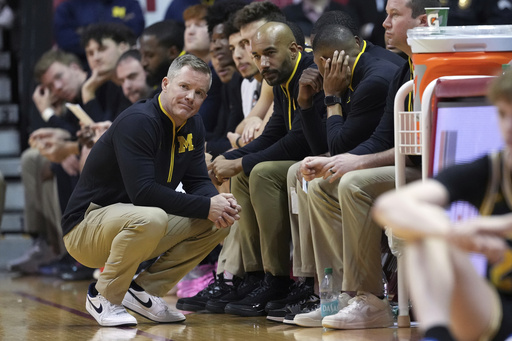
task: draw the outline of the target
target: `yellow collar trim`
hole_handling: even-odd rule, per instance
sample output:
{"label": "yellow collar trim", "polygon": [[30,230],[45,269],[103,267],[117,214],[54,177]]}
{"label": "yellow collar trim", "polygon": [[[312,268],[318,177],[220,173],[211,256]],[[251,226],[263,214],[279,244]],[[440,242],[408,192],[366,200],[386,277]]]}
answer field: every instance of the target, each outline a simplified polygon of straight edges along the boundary
{"label": "yellow collar trim", "polygon": [[[174,120],[170,115],[164,108],[161,102],[161,94],[159,94],[158,98],[158,102],[159,106],[162,111],[171,121],[174,128],[176,127],[175,121]],[[187,121],[185,121],[179,128],[178,126],[178,131],[185,125]]]}
{"label": "yellow collar trim", "polygon": [[353,78],[354,74],[354,71],[361,56],[365,51],[367,46],[367,44],[365,40],[363,40],[363,47],[361,51],[356,58],[356,59],[352,68],[351,74],[351,78],[349,86],[350,91],[354,91],[352,85]]}
{"label": "yellow collar trim", "polygon": [[288,120],[289,128],[291,131],[292,127],[292,105],[293,107],[293,111],[297,110],[296,109],[295,102],[290,93],[288,87],[291,81],[296,73],[298,66],[302,56],[301,52],[299,52],[297,60],[292,73],[290,77],[286,83],[284,87],[281,85],[281,89],[282,89],[288,99]]}
{"label": "yellow collar trim", "polygon": [[[413,80],[414,78],[414,65],[411,58],[409,57],[408,56],[408,60],[410,71],[410,80]],[[413,93],[409,93],[408,98],[408,109],[409,111],[413,111],[412,94]]]}
{"label": "yellow collar trim", "polygon": [[302,56],[301,52],[299,52],[298,57],[296,63],[294,67],[294,69],[290,77],[286,83],[285,86],[286,89],[288,89],[289,84],[293,78],[296,72],[300,61]]}

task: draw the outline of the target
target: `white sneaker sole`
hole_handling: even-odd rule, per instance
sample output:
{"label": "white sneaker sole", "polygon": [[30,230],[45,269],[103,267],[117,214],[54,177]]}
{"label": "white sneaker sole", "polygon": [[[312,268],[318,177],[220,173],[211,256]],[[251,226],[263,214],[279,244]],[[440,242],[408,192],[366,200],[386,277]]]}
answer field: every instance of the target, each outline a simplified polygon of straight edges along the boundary
{"label": "white sneaker sole", "polygon": [[370,320],[355,322],[346,323],[343,321],[338,321],[327,318],[322,319],[322,326],[326,328],[339,329],[361,329],[382,328],[386,328],[390,327],[394,325],[394,321],[380,321]]}
{"label": "white sneaker sole", "polygon": [[322,321],[304,318],[299,318],[295,317],[293,321],[296,325],[304,327],[322,327]]}

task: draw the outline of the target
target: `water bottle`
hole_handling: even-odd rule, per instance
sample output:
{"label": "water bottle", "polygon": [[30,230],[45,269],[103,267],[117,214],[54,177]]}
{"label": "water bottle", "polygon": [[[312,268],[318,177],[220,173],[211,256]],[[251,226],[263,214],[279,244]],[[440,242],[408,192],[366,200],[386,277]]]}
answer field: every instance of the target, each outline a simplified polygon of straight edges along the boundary
{"label": "water bottle", "polygon": [[320,288],[321,315],[324,317],[330,315],[335,314],[339,311],[338,308],[338,294],[333,291],[333,285],[332,268],[325,268],[324,273],[324,277],[321,283]]}

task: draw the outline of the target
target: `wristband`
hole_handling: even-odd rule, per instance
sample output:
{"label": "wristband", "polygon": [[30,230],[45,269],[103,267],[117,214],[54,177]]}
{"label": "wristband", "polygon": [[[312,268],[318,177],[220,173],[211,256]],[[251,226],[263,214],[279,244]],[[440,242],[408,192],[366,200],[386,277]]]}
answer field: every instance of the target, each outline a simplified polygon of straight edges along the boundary
{"label": "wristband", "polygon": [[41,114],[42,119],[46,122],[48,122],[50,118],[54,115],[55,115],[55,111],[51,108],[46,108]]}
{"label": "wristband", "polygon": [[239,141],[241,137],[240,135],[236,140],[235,143],[238,148],[241,148],[241,144],[240,146]]}

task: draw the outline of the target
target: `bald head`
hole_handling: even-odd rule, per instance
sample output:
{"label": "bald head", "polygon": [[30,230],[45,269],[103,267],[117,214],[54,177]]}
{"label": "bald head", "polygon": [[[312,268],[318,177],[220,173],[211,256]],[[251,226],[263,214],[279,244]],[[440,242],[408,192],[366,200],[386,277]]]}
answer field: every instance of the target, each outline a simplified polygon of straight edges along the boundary
{"label": "bald head", "polygon": [[262,25],[256,32],[253,38],[254,41],[262,40],[273,41],[275,44],[288,45],[295,42],[295,38],[292,31],[286,24],[278,22],[269,22]]}
{"label": "bald head", "polygon": [[255,33],[252,39],[252,54],[255,62],[261,74],[270,86],[285,84],[292,75],[296,63],[300,52],[295,40],[293,33],[289,27],[285,23],[269,22],[260,27]]}

